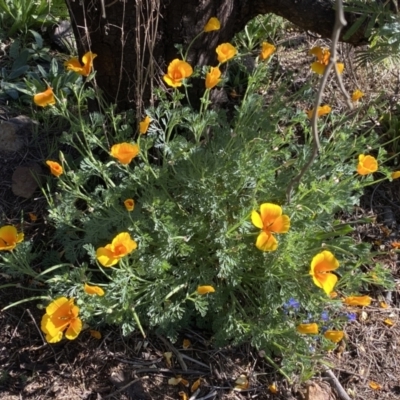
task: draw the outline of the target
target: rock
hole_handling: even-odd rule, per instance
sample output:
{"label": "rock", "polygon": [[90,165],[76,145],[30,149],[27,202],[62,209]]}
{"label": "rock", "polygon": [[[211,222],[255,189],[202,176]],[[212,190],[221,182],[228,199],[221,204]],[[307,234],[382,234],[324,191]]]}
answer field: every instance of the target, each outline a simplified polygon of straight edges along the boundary
{"label": "rock", "polygon": [[36,163],[26,166],[18,166],[15,170],[12,176],[12,190],[15,195],[26,198],[30,198],[38,187],[38,183],[40,179],[40,175],[42,171],[41,167]]}
{"label": "rock", "polygon": [[23,145],[23,141],[21,137],[17,134],[18,128],[15,124],[7,122],[0,123],[0,150],[6,152],[16,152],[21,149]]}

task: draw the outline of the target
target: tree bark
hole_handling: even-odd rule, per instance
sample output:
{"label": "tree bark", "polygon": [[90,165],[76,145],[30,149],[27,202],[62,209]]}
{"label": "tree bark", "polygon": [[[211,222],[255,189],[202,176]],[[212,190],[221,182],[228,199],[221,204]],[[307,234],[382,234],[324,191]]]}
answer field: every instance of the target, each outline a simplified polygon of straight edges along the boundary
{"label": "tree bark", "polygon": [[[179,55],[175,45],[182,45],[184,50],[197,34],[201,32],[210,17],[217,16],[221,22],[221,30],[202,34],[191,46],[187,61],[193,65],[217,65],[215,49],[218,44],[231,41],[234,35],[245,27],[247,22],[259,14],[274,13],[287,19],[304,29],[315,32],[324,37],[330,37],[334,23],[335,15],[332,0],[66,0],[70,14],[80,56],[89,50],[99,55],[94,61],[97,84],[109,100],[116,103],[120,109],[136,108],[140,111],[142,105],[151,102],[152,86],[162,84],[161,77],[165,73],[167,64]],[[367,41],[362,30],[357,32],[347,41],[355,45],[365,44]],[[353,16],[347,16],[348,20]]]}

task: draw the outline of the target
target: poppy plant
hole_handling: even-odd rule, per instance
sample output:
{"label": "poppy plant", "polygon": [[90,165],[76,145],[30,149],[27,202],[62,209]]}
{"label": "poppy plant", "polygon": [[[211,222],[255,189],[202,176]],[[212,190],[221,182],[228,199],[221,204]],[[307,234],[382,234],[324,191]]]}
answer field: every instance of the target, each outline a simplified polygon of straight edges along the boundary
{"label": "poppy plant", "polygon": [[83,65],[79,62],[78,58],[72,58],[65,62],[64,65],[68,71],[69,70],[70,70],[75,72],[83,76],[88,76],[92,70],[93,65],[93,61],[97,56],[98,55],[91,52],[88,52],[83,55],[82,60]]}
{"label": "poppy plant", "polygon": [[217,47],[216,50],[218,60],[221,64],[226,62],[232,58],[237,54],[237,50],[234,46],[229,43],[223,43]]}
{"label": "poppy plant", "polygon": [[96,253],[96,257],[99,262],[105,267],[110,267],[118,263],[121,258],[129,254],[137,248],[137,244],[130,236],[128,232],[124,232],[117,235],[113,240],[111,244],[107,244],[105,247],[101,247],[97,249]]}
{"label": "poppy plant", "polygon": [[117,158],[120,163],[125,165],[129,164],[132,160],[134,158],[139,154],[140,150],[139,146],[136,144],[132,144],[124,142],[125,143],[116,144],[111,147],[111,153],[110,151],[111,156]]}
{"label": "poppy plant", "polygon": [[318,325],[315,323],[308,323],[306,324],[302,324],[298,325],[296,329],[299,333],[304,334],[318,334],[319,328],[318,330]]}
{"label": "poppy plant", "polygon": [[51,87],[48,87],[46,91],[37,94],[33,96],[33,100],[36,105],[41,107],[45,107],[49,105],[53,105],[57,103],[56,102],[53,91]]}
{"label": "poppy plant", "polygon": [[357,167],[357,173],[361,175],[367,175],[377,171],[378,169],[378,164],[377,160],[373,156],[360,154],[358,158],[359,160]]}
{"label": "poppy plant", "polygon": [[134,208],[135,204],[133,199],[127,199],[124,201],[124,205],[126,209],[126,210],[130,212],[134,210]]}
{"label": "poppy plant", "polygon": [[0,251],[10,251],[14,249],[18,243],[22,242],[24,238],[24,234],[22,233],[18,233],[16,228],[14,226],[10,225],[6,225],[0,228]]}
{"label": "poppy plant", "polygon": [[[317,117],[319,117],[323,115],[329,114],[331,111],[331,107],[327,105],[323,105],[325,106],[319,106],[317,109]],[[306,112],[309,119],[311,119],[313,115],[314,109],[310,109],[312,110],[306,111]]]}
{"label": "poppy plant", "polygon": [[275,233],[287,233],[290,227],[290,218],[286,215],[282,215],[282,208],[278,205],[270,203],[263,203],[260,207],[260,214],[256,211],[252,211],[251,218],[252,222],[257,228],[262,229],[261,233],[258,236],[256,242],[256,247],[263,251],[272,251],[276,250],[278,246],[278,242],[272,234]]}
{"label": "poppy plant", "polygon": [[324,334],[324,337],[329,340],[335,343],[336,343],[340,342],[343,338],[344,336],[344,332],[342,331],[327,330]]}
{"label": "poppy plant", "polygon": [[209,286],[205,285],[206,286],[198,286],[197,291],[198,294],[202,295],[210,293],[214,293],[215,291],[214,287],[213,286]]}
{"label": "poppy plant", "polygon": [[51,174],[57,177],[59,177],[62,173],[63,175],[63,168],[58,162],[50,161],[46,161],[46,164],[49,166]]}
{"label": "poppy plant", "polygon": [[328,296],[332,292],[335,285],[338,279],[336,275],[329,272],[339,268],[339,262],[331,252],[327,251],[323,251],[315,256],[312,260],[311,265],[310,275],[312,276],[314,284],[319,287],[323,289]]}
{"label": "poppy plant", "polygon": [[221,81],[220,76],[221,78],[221,72],[219,68],[217,67],[211,67],[209,72],[206,75],[205,83],[206,89],[210,89],[214,87]]}
{"label": "poppy plant", "polygon": [[220,21],[215,17],[211,17],[207,23],[204,28],[204,32],[209,32],[213,31],[221,29],[220,28]]}
{"label": "poppy plant", "polygon": [[264,60],[268,58],[276,51],[276,47],[273,45],[267,42],[263,42],[261,52],[259,58],[260,56],[260,59]]}
{"label": "poppy plant", "polygon": [[[311,69],[315,72],[320,75],[323,75],[325,71],[326,67],[329,63],[330,59],[330,52],[327,48],[315,47],[309,51],[310,56],[311,55],[312,55],[316,56],[317,60],[311,64]],[[344,68],[344,64],[342,63],[336,63],[339,73],[342,73]]]}
{"label": "poppy plant", "polygon": [[89,295],[93,295],[104,296],[105,292],[104,291],[101,287],[97,286],[92,286],[85,283],[84,288],[85,293],[86,293]]}
{"label": "poppy plant", "polygon": [[369,306],[371,303],[372,298],[366,295],[364,296],[351,296],[347,297],[344,299],[344,303],[347,305],[354,306]]}
{"label": "poppy plant", "polygon": [[68,299],[65,297],[60,297],[55,300],[46,307],[46,314],[42,317],[41,324],[41,330],[45,333],[47,342],[52,343],[59,342],[63,337],[63,333],[65,330],[65,337],[70,340],[76,339],[82,329],[82,320],[78,317],[79,311],[79,307],[74,304],[74,298]]}
{"label": "poppy plant", "polygon": [[146,116],[139,124],[139,130],[140,134],[146,134],[151,121],[151,118],[148,116]]}
{"label": "poppy plant", "polygon": [[193,72],[191,65],[184,61],[179,59],[174,59],[168,66],[167,74],[162,78],[169,86],[174,87],[178,87],[182,86],[183,80],[191,76]]}

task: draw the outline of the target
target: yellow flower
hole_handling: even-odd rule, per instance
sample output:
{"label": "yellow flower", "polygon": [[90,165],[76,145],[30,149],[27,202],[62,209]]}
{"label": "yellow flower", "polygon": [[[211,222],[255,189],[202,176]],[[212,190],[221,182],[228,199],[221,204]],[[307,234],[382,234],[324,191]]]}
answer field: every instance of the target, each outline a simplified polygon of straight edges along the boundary
{"label": "yellow flower", "polygon": [[378,170],[378,163],[376,159],[372,156],[360,154],[359,157],[359,162],[357,166],[357,173],[361,175],[366,175],[374,172]]}
{"label": "yellow flower", "polygon": [[276,47],[273,45],[267,42],[263,42],[262,44],[262,48],[259,58],[260,56],[260,59],[264,60],[268,58],[276,51]]}
{"label": "yellow flower", "polygon": [[215,292],[215,290],[213,286],[198,286],[197,291],[198,294],[202,295]]}
{"label": "yellow flower", "polygon": [[299,333],[304,334],[318,334],[318,325],[315,323],[309,323],[307,324],[302,324],[298,325],[296,329]]}
{"label": "yellow flower", "polygon": [[129,212],[134,210],[134,208],[135,204],[133,199],[126,199],[124,202],[125,207],[128,212],[129,210]]}
{"label": "yellow flower", "polygon": [[192,75],[193,71],[192,67],[186,62],[182,60],[178,59],[174,59],[168,66],[167,74],[163,78],[168,85],[172,87],[178,87],[182,86],[182,81],[186,78],[190,77]]}
{"label": "yellow flower", "polygon": [[41,324],[41,329],[46,335],[46,340],[50,343],[54,343],[58,342],[62,339],[64,330],[66,330],[65,337],[70,340],[76,339],[82,329],[82,320],[78,317],[79,309],[74,303],[74,299],[72,298],[68,300],[66,297],[60,297],[52,302],[46,308],[46,314],[42,317]]}
{"label": "yellow flower", "polygon": [[224,43],[220,45],[216,48],[217,57],[219,62],[220,63],[224,63],[226,62],[235,56],[237,52],[237,50],[234,46],[229,43]]}
{"label": "yellow flower", "polygon": [[36,105],[41,107],[45,107],[49,105],[54,105],[56,102],[53,91],[51,87],[48,87],[46,91],[37,94],[33,96],[33,100]]}
{"label": "yellow flower", "polygon": [[[325,106],[319,106],[317,110],[317,117],[319,117],[323,115],[329,114],[331,111],[331,107],[327,105],[323,105]],[[310,109],[312,110],[306,111],[306,112],[309,119],[311,119],[314,111],[314,109]]]}
{"label": "yellow flower", "polygon": [[394,171],[393,173],[392,171],[391,178],[394,179],[400,178],[400,171]]}
{"label": "yellow flower", "polygon": [[351,100],[354,102],[358,101],[358,100],[364,96],[364,93],[358,89],[354,91],[351,96]]}
{"label": "yellow flower", "polygon": [[286,215],[282,215],[282,209],[280,206],[270,203],[263,203],[260,207],[260,214],[256,211],[252,211],[251,218],[253,224],[258,228],[262,229],[262,231],[258,236],[256,242],[256,247],[263,251],[273,251],[277,249],[278,243],[272,233],[287,233],[290,227],[290,218]]}
{"label": "yellow flower", "polygon": [[116,144],[112,146],[110,155],[118,159],[120,163],[125,165],[129,164],[132,160],[134,158],[139,154],[140,150],[138,145],[136,144],[133,145],[129,143],[123,142],[125,143]]}
{"label": "yellow flower", "polygon": [[105,247],[101,247],[97,249],[96,253],[96,257],[99,262],[105,267],[110,267],[118,263],[121,258],[127,255],[137,248],[137,243],[133,240],[131,238],[128,232],[124,232],[117,235],[113,240],[111,244],[107,244]]}
{"label": "yellow flower", "polygon": [[85,282],[84,289],[85,293],[92,295],[104,296],[105,292],[104,291],[101,287],[97,286],[91,286],[86,283]]}
{"label": "yellow flower", "polygon": [[[311,65],[311,69],[318,74],[323,75],[324,72],[326,67],[329,63],[330,57],[330,52],[328,49],[319,47],[313,47],[309,52],[310,55],[314,55],[317,57],[317,61],[313,62]],[[344,68],[344,64],[342,63],[336,63],[337,67],[339,71],[339,73],[342,73]]]}
{"label": "yellow flower", "polygon": [[327,330],[324,334],[324,337],[329,340],[335,343],[336,343],[340,342],[343,338],[344,336],[344,332],[342,331]]}
{"label": "yellow flower", "polygon": [[339,263],[335,257],[331,252],[327,251],[323,251],[315,256],[312,260],[311,265],[310,275],[312,276],[314,284],[319,287],[323,289],[328,296],[332,292],[335,285],[338,279],[337,276],[329,272],[339,268]]}
{"label": "yellow flower", "polygon": [[72,58],[64,63],[64,67],[65,66],[67,70],[71,70],[79,74],[84,76],[88,76],[90,73],[92,69],[93,63],[93,61],[97,56],[98,55],[91,52],[88,52],[83,55],[82,59],[83,67],[77,58]]}
{"label": "yellow flower", "polygon": [[46,164],[50,167],[50,171],[54,176],[59,177],[62,173],[63,175],[63,168],[58,162],[50,161],[46,161]]}
{"label": "yellow flower", "polygon": [[151,118],[148,116],[146,116],[139,124],[139,130],[140,134],[146,134],[147,131],[151,121]]}
{"label": "yellow flower", "polygon": [[220,76],[221,78],[221,72],[219,68],[217,67],[211,67],[209,72],[206,74],[205,85],[207,89],[210,89],[214,87],[221,81]]}
{"label": "yellow flower", "polygon": [[354,306],[369,306],[371,302],[372,298],[366,295],[364,296],[351,296],[347,297],[344,299],[344,303],[347,305]]}
{"label": "yellow flower", "polygon": [[24,238],[24,234],[22,233],[17,234],[17,230],[14,226],[10,225],[6,225],[0,228],[0,251],[12,250],[16,247],[17,243],[20,243]]}
{"label": "yellow flower", "polygon": [[204,28],[204,32],[209,32],[213,31],[221,29],[220,28],[220,21],[215,17],[211,17],[207,23]]}

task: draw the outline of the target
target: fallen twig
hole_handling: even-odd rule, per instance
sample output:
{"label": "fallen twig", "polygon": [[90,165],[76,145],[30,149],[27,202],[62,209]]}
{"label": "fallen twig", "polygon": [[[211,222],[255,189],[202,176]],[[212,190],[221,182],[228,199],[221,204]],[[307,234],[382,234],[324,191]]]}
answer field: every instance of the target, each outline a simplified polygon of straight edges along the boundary
{"label": "fallen twig", "polygon": [[342,400],[351,400],[351,399],[346,392],[337,378],[330,368],[325,368],[324,370],[324,374],[328,377],[332,385]]}
{"label": "fallen twig", "polygon": [[174,353],[182,369],[182,370],[187,371],[188,369],[186,364],[183,359],[181,354],[180,353],[170,342],[160,335],[157,335],[158,338]]}

